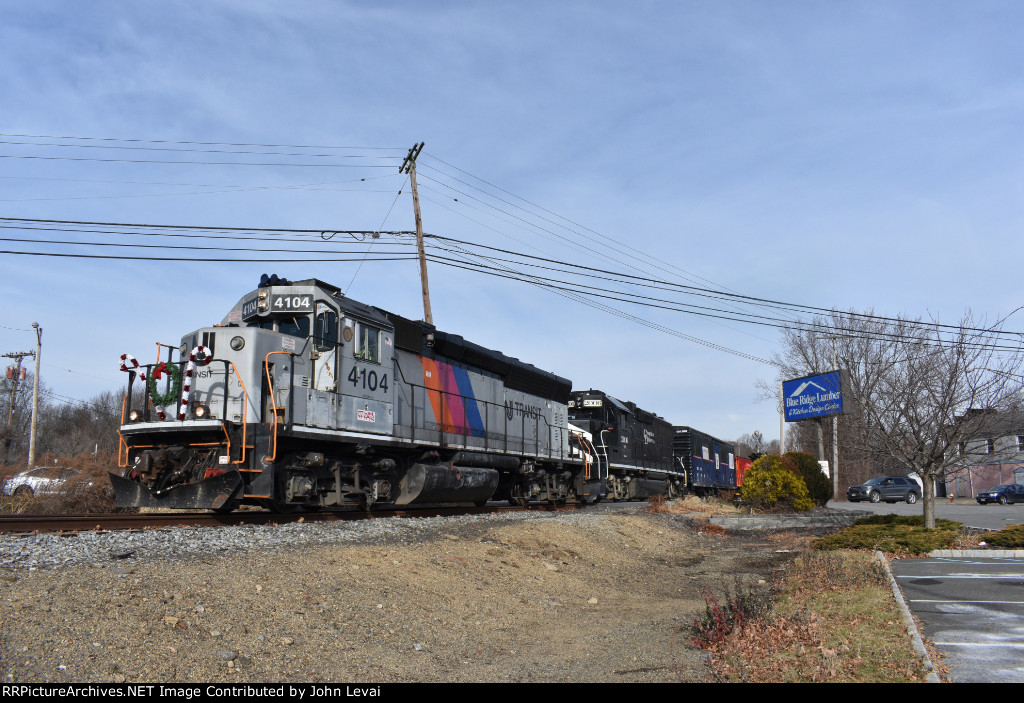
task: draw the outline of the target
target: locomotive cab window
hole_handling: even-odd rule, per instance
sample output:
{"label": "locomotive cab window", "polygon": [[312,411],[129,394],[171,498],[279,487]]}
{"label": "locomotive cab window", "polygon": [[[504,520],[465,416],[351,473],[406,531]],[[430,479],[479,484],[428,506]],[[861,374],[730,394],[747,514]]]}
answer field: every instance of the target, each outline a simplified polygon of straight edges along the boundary
{"label": "locomotive cab window", "polygon": [[310,331],[310,319],[308,315],[282,318],[277,320],[278,326],[278,331],[283,334],[303,338],[308,338]]}
{"label": "locomotive cab window", "polygon": [[264,319],[247,325],[250,327],[257,327],[261,329],[275,331],[292,336],[303,338],[308,338],[310,331],[310,321],[309,316],[297,316],[293,317]]}
{"label": "locomotive cab window", "polygon": [[376,363],[380,363],[380,338],[381,330],[376,327],[362,323],[356,321],[355,326],[355,358]]}
{"label": "locomotive cab window", "polygon": [[338,342],[338,314],[328,306],[318,303],[316,317],[314,327],[314,340],[315,348],[319,351],[329,351],[336,347]]}

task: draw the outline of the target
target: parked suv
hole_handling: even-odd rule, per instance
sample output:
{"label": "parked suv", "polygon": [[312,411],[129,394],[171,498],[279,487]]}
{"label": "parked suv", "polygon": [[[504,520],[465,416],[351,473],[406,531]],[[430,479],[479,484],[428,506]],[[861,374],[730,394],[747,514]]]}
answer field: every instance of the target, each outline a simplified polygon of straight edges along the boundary
{"label": "parked suv", "polygon": [[984,491],[978,493],[976,499],[979,504],[985,504],[991,502],[997,502],[1000,504],[1005,505],[1009,503],[1024,502],[1024,485],[1018,484],[1001,484]]}
{"label": "parked suv", "polygon": [[873,478],[860,485],[848,487],[847,497],[850,502],[858,502],[862,500],[867,500],[873,503],[877,503],[883,500],[888,503],[893,503],[904,500],[909,504],[915,504],[921,497],[921,488],[913,479],[903,476],[883,476]]}

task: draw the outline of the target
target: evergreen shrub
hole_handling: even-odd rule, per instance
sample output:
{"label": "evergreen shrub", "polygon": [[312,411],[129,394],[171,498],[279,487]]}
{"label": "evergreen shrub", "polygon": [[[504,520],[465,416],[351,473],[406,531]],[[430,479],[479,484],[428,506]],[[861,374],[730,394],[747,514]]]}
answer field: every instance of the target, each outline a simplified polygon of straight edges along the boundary
{"label": "evergreen shrub", "polygon": [[745,475],[741,493],[743,500],[756,507],[776,511],[793,510],[802,511],[811,509],[816,506],[809,494],[807,485],[802,476],[783,462],[781,458],[775,455],[765,455],[755,461]]}
{"label": "evergreen shrub", "polygon": [[806,452],[787,452],[782,460],[793,468],[804,478],[810,497],[819,505],[825,505],[833,496],[833,488],[831,480],[826,476],[814,455]]}
{"label": "evergreen shrub", "polygon": [[1024,548],[1024,525],[1014,525],[999,531],[987,534],[984,537],[985,542],[990,546],[1008,549]]}

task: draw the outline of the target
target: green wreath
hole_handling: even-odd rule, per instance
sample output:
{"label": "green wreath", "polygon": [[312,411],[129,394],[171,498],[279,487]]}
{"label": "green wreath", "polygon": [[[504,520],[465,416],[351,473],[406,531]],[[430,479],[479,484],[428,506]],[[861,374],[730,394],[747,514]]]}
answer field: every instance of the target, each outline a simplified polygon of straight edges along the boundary
{"label": "green wreath", "polygon": [[[155,404],[159,406],[166,406],[175,403],[180,396],[181,390],[181,371],[176,364],[167,365],[163,361],[149,376],[147,380],[147,386],[150,396]],[[158,394],[156,386],[156,379],[163,372],[169,373],[171,380],[171,388],[166,394],[162,395]]]}

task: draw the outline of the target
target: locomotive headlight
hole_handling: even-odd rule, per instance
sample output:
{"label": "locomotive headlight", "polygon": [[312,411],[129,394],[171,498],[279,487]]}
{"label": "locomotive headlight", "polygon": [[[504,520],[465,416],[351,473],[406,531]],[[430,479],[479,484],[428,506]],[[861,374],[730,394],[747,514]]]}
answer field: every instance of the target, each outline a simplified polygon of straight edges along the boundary
{"label": "locomotive headlight", "polygon": [[243,337],[239,336],[234,336],[230,341],[230,346],[232,350],[238,351],[242,349],[245,345],[245,341]]}
{"label": "locomotive headlight", "polygon": [[203,404],[196,404],[193,408],[193,414],[195,418],[199,419],[203,419],[209,416],[209,409],[207,405]]}
{"label": "locomotive headlight", "polygon": [[131,410],[129,413],[129,422],[134,423],[141,419],[141,413],[137,410]]}

